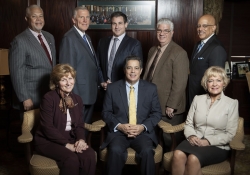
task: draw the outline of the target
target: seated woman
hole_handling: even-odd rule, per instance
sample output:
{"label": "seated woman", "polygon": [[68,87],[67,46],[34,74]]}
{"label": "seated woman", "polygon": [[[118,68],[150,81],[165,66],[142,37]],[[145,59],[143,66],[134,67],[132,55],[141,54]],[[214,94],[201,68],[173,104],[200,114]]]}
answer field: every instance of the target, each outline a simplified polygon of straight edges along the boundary
{"label": "seated woman", "polygon": [[178,145],[174,153],[172,165],[172,175],[202,175],[201,167],[222,162],[226,160],[230,151],[229,143],[236,133],[238,122],[238,101],[230,98],[224,95],[223,91],[229,82],[225,70],[219,67],[213,66],[206,70],[202,79],[201,84],[207,92],[207,94],[196,96],[195,97],[190,108],[185,124],[184,132],[186,139]]}
{"label": "seated woman", "polygon": [[43,97],[40,108],[40,125],[35,135],[35,149],[38,154],[54,159],[57,163],[60,170],[60,175],[75,175],[84,174],[93,175],[95,174],[96,160],[94,150],[87,145],[85,141],[85,133],[83,117],[83,103],[80,97],[72,92],[75,82],[76,72],[69,64],[59,64],[54,67],[50,77],[50,89],[53,90],[49,92]]}

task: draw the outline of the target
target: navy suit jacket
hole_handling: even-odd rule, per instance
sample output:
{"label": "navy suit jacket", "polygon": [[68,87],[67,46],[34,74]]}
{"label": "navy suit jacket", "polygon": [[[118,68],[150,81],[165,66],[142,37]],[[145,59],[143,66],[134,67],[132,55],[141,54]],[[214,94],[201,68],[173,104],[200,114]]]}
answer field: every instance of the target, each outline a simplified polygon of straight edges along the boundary
{"label": "navy suit jacket", "polygon": [[[102,74],[100,69],[99,64],[94,52],[94,56],[88,46],[75,28],[76,27],[72,27],[64,36],[62,40],[60,45],[59,58],[59,63],[67,63],[71,65],[75,69],[77,73],[75,86],[74,87],[73,92],[81,97],[85,105],[91,105],[95,103],[97,96],[97,91],[99,80],[102,81]],[[86,35],[89,42],[93,51],[95,50],[92,45],[90,37]]]}
{"label": "navy suit jacket", "polygon": [[190,106],[195,95],[200,95],[206,93],[201,85],[201,80],[204,74],[204,73],[209,67],[214,66],[219,66],[223,68],[225,68],[225,63],[227,59],[227,54],[224,48],[221,43],[218,39],[216,35],[213,35],[206,43],[202,48],[199,53],[195,55],[197,48],[200,43],[199,41],[194,48],[190,61],[190,67],[189,82],[188,86],[189,90],[189,104]]}
{"label": "navy suit jacket", "polygon": [[[114,82],[124,78],[124,75],[123,68],[125,64],[125,60],[127,56],[135,55],[136,56],[140,57],[143,62],[143,57],[142,52],[141,43],[137,40],[128,36],[129,35],[125,35],[116,52],[113,64],[111,75],[111,81]],[[105,81],[109,80],[108,79],[107,72],[108,74],[108,55],[109,45],[112,38],[112,36],[111,36],[100,39],[97,50],[97,57],[99,60],[104,80]]]}
{"label": "navy suit jacket", "polygon": [[52,61],[52,66],[48,58],[45,51],[39,42],[31,32],[29,28],[28,28],[15,37],[11,43],[11,46],[9,50],[9,61],[10,75],[14,90],[15,91],[13,103],[14,108],[23,109],[23,105],[22,102],[28,99],[32,100],[34,108],[39,108],[41,100],[44,94],[50,90],[49,87],[50,74],[54,65],[56,64],[56,53],[54,37],[49,33],[45,31],[41,31],[45,38],[49,46],[51,51]]}
{"label": "navy suit jacket", "polygon": [[[107,125],[109,130],[105,142],[102,144],[101,149],[105,148],[110,142],[113,138],[120,135],[125,135],[121,131],[114,132],[114,128],[119,123],[124,124],[129,123],[129,117],[128,110],[129,112],[127,94],[126,89],[126,85],[124,80],[119,80],[119,81],[109,84],[105,96],[103,107],[102,116]],[[155,145],[158,143],[157,138],[155,134],[155,127],[160,120],[162,115],[161,113],[161,109],[157,93],[156,85],[143,80],[139,80],[138,92],[137,109],[137,124],[144,124],[148,131],[141,133],[151,138]]]}

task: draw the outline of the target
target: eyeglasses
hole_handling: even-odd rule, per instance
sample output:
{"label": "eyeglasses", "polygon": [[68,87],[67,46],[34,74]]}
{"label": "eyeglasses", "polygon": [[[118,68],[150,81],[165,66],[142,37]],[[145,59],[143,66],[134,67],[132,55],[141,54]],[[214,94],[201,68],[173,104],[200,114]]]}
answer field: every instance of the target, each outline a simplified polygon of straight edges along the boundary
{"label": "eyeglasses", "polygon": [[214,25],[202,24],[204,25],[197,25],[197,28],[201,28],[202,26],[205,30],[208,26],[216,26]]}
{"label": "eyeglasses", "polygon": [[171,32],[171,30],[158,30],[157,28],[157,33],[160,34],[160,33],[167,34]]}

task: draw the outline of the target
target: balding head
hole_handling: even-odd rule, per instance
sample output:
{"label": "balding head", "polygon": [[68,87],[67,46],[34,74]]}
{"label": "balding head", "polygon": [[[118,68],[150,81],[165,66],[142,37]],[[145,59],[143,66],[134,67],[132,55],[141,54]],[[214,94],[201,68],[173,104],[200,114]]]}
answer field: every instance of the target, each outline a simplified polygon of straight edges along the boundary
{"label": "balding head", "polygon": [[215,18],[211,15],[207,15],[209,14],[201,16],[199,20],[197,25],[197,29],[198,35],[201,40],[204,40],[211,36],[211,35],[215,33],[216,29],[216,23]]}

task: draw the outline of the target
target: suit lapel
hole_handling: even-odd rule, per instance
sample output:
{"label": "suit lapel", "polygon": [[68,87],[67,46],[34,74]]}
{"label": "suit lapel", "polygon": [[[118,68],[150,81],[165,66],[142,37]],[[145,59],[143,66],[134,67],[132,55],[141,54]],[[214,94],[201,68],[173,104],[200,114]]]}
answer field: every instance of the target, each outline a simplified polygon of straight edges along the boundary
{"label": "suit lapel", "polygon": [[120,55],[120,52],[124,51],[124,49],[127,45],[128,36],[126,35],[125,35],[119,46],[119,47],[116,52],[115,57],[113,64],[113,67],[115,65],[117,61],[119,61],[119,59],[117,58],[120,58],[116,56]]}
{"label": "suit lapel", "polygon": [[[83,47],[85,49],[89,56],[96,65],[96,62],[94,56],[91,51],[90,49],[81,36],[75,28],[73,25],[72,30],[73,30],[75,34],[77,39],[78,39],[78,41]],[[86,35],[88,40],[89,40],[90,43],[90,39],[88,35]],[[92,49],[93,49],[92,43],[91,45]]]}
{"label": "suit lapel", "polygon": [[112,37],[113,36],[111,36],[106,39],[108,40],[105,40],[104,48],[102,50],[106,52],[106,58],[107,58],[105,62],[105,70],[106,68],[105,72],[108,72],[108,60],[109,56],[108,53],[109,47]]}
{"label": "suit lapel", "polygon": [[140,113],[141,114],[140,110],[142,109],[142,105],[144,101],[146,89],[144,85],[144,84],[143,80],[139,80],[138,91],[137,107],[137,115],[138,117]]}
{"label": "suit lapel", "polygon": [[28,39],[36,49],[39,53],[40,52],[41,55],[43,55],[44,61],[47,63],[51,66],[51,63],[50,63],[44,50],[39,42],[31,32],[29,29],[26,29],[26,33],[28,37]]}
{"label": "suit lapel", "polygon": [[47,34],[42,31],[43,34],[50,48],[52,60],[52,66],[54,66],[56,62],[56,58],[53,56],[56,55],[55,50],[56,49],[52,47],[52,43],[51,38],[48,37]]}
{"label": "suit lapel", "polygon": [[169,56],[171,49],[172,49],[173,41],[171,41],[163,53],[160,59],[157,64],[156,68],[155,69],[155,73],[154,71],[153,77],[154,79],[154,75],[160,75],[159,71],[160,71],[165,62],[169,59],[170,59]]}
{"label": "suit lapel", "polygon": [[121,83],[119,89],[120,94],[123,105],[126,113],[126,116],[128,116],[128,102],[126,89],[126,85],[125,81],[121,81]]}

